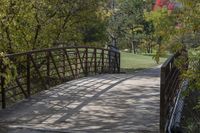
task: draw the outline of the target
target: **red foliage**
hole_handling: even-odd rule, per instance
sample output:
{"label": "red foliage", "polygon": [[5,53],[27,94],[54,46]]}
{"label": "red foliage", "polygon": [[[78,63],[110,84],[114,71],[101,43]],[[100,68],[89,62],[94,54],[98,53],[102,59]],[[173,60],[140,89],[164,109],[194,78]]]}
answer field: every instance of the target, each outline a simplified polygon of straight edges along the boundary
{"label": "red foliage", "polygon": [[175,6],[175,3],[171,2],[168,0],[156,0],[156,2],[153,8],[153,10],[159,9],[165,7],[167,7],[168,10],[173,10]]}

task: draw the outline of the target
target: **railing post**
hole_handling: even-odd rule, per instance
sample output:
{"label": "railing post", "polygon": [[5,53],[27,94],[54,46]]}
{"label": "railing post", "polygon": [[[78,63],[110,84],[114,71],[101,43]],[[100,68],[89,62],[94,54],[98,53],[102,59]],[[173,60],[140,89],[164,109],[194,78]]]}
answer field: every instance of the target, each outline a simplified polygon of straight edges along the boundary
{"label": "railing post", "polygon": [[165,72],[166,74],[166,69],[165,67],[161,67],[161,78],[160,83],[161,81],[160,85],[161,83],[160,92],[160,133],[164,133],[165,131],[165,109],[166,111],[165,104],[165,83],[166,79],[165,79],[166,77]]}
{"label": "railing post", "polygon": [[117,63],[117,54],[115,50],[114,55],[114,73],[116,73]]}
{"label": "railing post", "polygon": [[[0,79],[1,77],[1,96],[2,94],[1,99],[2,97],[1,101],[2,99],[2,109],[5,109],[6,107],[6,98],[5,85],[5,78],[1,75]],[[0,65],[0,69],[1,73],[3,73],[5,69],[5,67],[2,60],[0,62],[1,67]]]}
{"label": "railing post", "polygon": [[111,50],[109,48],[108,52],[109,64],[109,73],[111,73]]}
{"label": "railing post", "polygon": [[30,82],[30,56],[31,55],[27,54],[27,94],[29,98],[31,95]]}
{"label": "railing post", "polygon": [[5,109],[6,107],[6,102],[5,98],[6,100],[6,95],[4,86],[5,82],[5,80],[1,75],[1,83],[2,81],[1,86],[2,100],[2,109]]}
{"label": "railing post", "polygon": [[121,55],[119,51],[118,56],[118,73],[120,73],[120,69],[121,61]]}
{"label": "railing post", "polygon": [[50,85],[50,56],[49,51],[48,50],[46,54],[47,62],[46,66],[47,64],[47,83],[49,87]]}
{"label": "railing post", "polygon": [[75,78],[79,77],[78,76],[78,54],[76,50],[75,52]]}
{"label": "railing post", "polygon": [[94,69],[96,75],[97,73],[97,51],[95,47],[94,49]]}
{"label": "railing post", "polygon": [[85,52],[86,52],[86,56],[85,59],[86,57],[85,62],[85,76],[88,76],[88,49],[87,46]]}
{"label": "railing post", "polygon": [[66,70],[66,66],[65,59],[66,61],[65,57],[65,54],[63,50],[62,51],[63,56],[62,54],[63,58],[63,79],[65,79],[65,74],[66,76],[65,72]]}
{"label": "railing post", "polygon": [[102,64],[101,69],[101,73],[104,73],[104,49],[102,49]]}

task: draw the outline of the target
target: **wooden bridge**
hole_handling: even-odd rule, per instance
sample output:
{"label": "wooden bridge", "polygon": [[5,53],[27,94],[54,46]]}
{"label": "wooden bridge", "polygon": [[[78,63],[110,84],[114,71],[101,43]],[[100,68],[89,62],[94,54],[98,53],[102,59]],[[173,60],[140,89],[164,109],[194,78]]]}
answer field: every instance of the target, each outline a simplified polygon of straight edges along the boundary
{"label": "wooden bridge", "polygon": [[[105,49],[89,47],[68,47],[64,48],[59,48],[47,49],[16,54],[6,55],[6,58],[16,65],[17,76],[11,83],[5,84],[5,77],[1,75],[1,89],[0,93],[2,110],[0,110],[0,133],[48,133],[61,132],[84,133],[119,132],[123,133],[127,132],[134,133],[149,133],[164,132],[169,113],[169,105],[173,105],[173,100],[178,89],[178,84],[173,83],[174,79],[178,80],[179,73],[177,68],[174,64],[174,60],[177,56],[172,56],[163,66],[161,70],[161,93],[160,90],[160,67],[156,67],[151,69],[140,71],[134,74],[120,74],[120,53],[115,49]],[[1,72],[4,73],[8,66],[1,61]]]}

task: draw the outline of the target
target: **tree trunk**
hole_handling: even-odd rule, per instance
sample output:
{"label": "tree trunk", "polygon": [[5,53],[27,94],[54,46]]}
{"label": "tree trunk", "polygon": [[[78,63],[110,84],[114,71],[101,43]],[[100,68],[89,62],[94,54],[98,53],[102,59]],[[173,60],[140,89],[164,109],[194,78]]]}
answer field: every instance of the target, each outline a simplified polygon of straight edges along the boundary
{"label": "tree trunk", "polygon": [[151,45],[150,41],[147,45],[147,51],[148,55],[150,53],[152,53]]}
{"label": "tree trunk", "polygon": [[137,52],[137,47],[135,42],[133,40],[132,43],[132,53],[133,51],[135,55]]}
{"label": "tree trunk", "polygon": [[112,37],[112,46],[117,47],[117,39],[114,37]]}

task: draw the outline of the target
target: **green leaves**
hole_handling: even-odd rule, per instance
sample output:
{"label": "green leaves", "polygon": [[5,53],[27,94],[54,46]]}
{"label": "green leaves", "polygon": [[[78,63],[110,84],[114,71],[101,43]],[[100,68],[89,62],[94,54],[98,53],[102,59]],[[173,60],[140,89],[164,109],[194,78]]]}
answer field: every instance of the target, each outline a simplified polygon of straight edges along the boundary
{"label": "green leaves", "polygon": [[6,85],[11,81],[17,76],[17,71],[15,66],[9,59],[5,57],[4,53],[0,53],[1,68],[2,66],[0,73],[0,77],[3,77],[5,81],[5,85]]}
{"label": "green leaves", "polygon": [[[52,1],[46,0],[28,0],[24,1],[10,0],[1,0],[0,5],[0,50],[8,53],[19,52],[35,49],[50,47],[52,47],[54,42],[58,42],[60,41],[68,43],[78,43],[82,44],[86,33],[82,29],[86,27],[86,25],[88,30],[90,25],[95,25],[97,34],[104,36],[105,33],[105,28],[98,29],[98,27],[102,27],[102,25],[105,25],[105,21],[101,15],[97,13],[105,2],[103,1],[99,2],[95,0],[89,0],[85,1],[79,0],[69,0],[71,1],[57,0]],[[94,42],[100,42],[97,38]],[[101,43],[104,38],[101,39]]]}
{"label": "green leaves", "polygon": [[130,45],[132,45],[136,46],[135,49],[139,43],[139,41],[141,37],[140,35],[143,31],[143,24],[142,24],[144,20],[143,15],[144,6],[144,2],[141,0],[126,0],[124,1],[116,1],[115,7],[113,10],[112,15],[109,22],[108,28],[107,30],[110,36],[110,40],[115,40],[117,43],[118,47],[124,47],[122,46],[125,42],[126,46],[127,44],[130,50],[131,49],[134,47]]}

